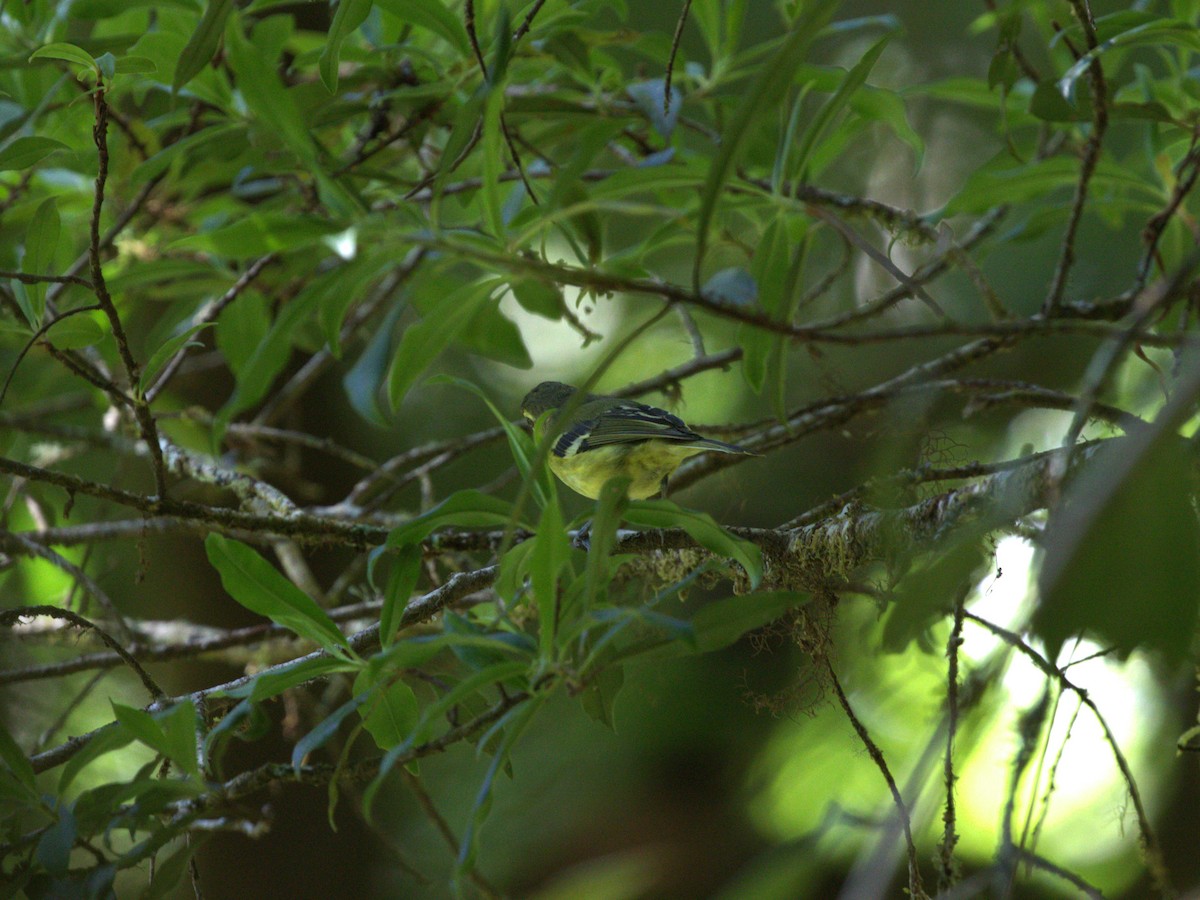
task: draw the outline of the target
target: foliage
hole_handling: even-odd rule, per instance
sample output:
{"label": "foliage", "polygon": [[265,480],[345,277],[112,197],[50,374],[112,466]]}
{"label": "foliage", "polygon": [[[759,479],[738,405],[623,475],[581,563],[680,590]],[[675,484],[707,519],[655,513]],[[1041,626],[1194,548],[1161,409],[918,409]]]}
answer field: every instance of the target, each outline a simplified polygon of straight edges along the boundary
{"label": "foliage", "polygon": [[[474,745],[474,799],[453,829],[432,813],[454,850],[448,876],[459,894],[512,893],[479,863],[496,828],[495,795],[524,741],[564,700],[611,729],[616,697],[641,668],[785,638],[850,723],[886,786],[913,896],[932,895],[931,842],[915,824],[913,786],[938,783],[945,812],[936,861],[939,887],[962,886],[954,796],[956,735],[1010,712],[987,680],[1014,658],[1032,659],[1048,688],[1020,717],[995,856],[967,862],[1004,880],[1052,877],[1073,892],[1097,889],[1014,830],[1014,803],[1041,782],[1029,762],[1058,752],[1048,697],[1074,696],[1100,721],[1134,815],[1148,882],[1169,893],[1173,875],[1150,808],[1097,703],[1065,673],[1072,642],[1087,637],[1117,656],[1152,658],[1167,678],[1192,657],[1200,592],[1193,422],[1200,385],[1195,199],[1200,4],[1184,0],[1108,9],[1087,0],[982,3],[968,32],[995,48],[988,68],[916,78],[896,62],[907,35],[898,16],[860,18],[849,0],[680,3],[663,22],[621,0],[345,0],[296,4],[34,0],[5,6],[0,88],[1,470],[5,475],[1,626],[25,640],[0,677],[13,693],[0,735],[0,879],[31,896],[104,896],[133,889],[166,896],[214,831],[259,838],[271,825],[259,802],[270,789],[326,786],[330,825],[347,804],[385,833],[379,798],[402,776],[433,809],[419,760]],[[761,456],[698,455],[678,471],[672,488],[733,483],[757,528],[721,523],[701,494],[630,503],[617,482],[585,509],[559,492],[545,464],[550,445],[508,420],[521,392],[546,375],[635,394],[710,395],[698,408],[741,421],[718,430]],[[906,783],[844,689],[835,623],[853,597],[873,598],[885,620],[869,650],[949,658],[926,716],[947,759],[944,783],[925,770]],[[967,601],[1002,535],[1033,539],[1043,551],[1034,606],[1009,628],[979,617]],[[258,624],[202,628],[136,598],[146,570],[191,583],[164,537],[208,560],[197,582],[209,608],[236,601]],[[852,427],[871,449],[858,469],[832,457],[806,482],[785,452],[796,444],[825,448]],[[115,670],[137,677],[101,699],[94,679],[18,712],[17,684]],[[238,663],[243,674],[184,690],[179,661],[201,656]],[[874,198],[874,178],[901,197],[918,172],[933,183],[918,214]],[[969,666],[958,650],[966,626],[1001,638],[990,658]],[[934,141],[934,114],[973,124],[974,141]],[[61,654],[54,638],[75,627],[107,649]],[[284,741],[275,762],[246,764],[237,744]],[[563,371],[529,371],[566,340],[574,361]],[[925,439],[941,433],[968,448],[944,465]],[[1030,410],[1062,413],[1023,447]],[[572,541],[587,519],[591,544]]]}

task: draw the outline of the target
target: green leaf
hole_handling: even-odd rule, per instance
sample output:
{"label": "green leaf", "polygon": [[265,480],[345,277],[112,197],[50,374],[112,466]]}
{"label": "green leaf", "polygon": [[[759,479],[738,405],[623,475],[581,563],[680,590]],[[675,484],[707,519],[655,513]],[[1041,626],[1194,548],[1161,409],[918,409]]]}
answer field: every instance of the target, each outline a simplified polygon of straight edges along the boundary
{"label": "green leaf", "polygon": [[339,672],[349,671],[355,666],[347,661],[333,657],[315,657],[317,658],[295,660],[271,668],[257,674],[245,684],[222,692],[223,696],[236,697],[246,697],[252,704],[272,698],[298,685]]}
{"label": "green leaf", "polygon": [[[793,255],[794,243],[788,220],[793,217],[782,211],[770,223],[755,247],[750,274],[760,289],[759,303],[765,312],[784,320],[790,319],[800,272],[800,266]],[[761,392],[767,376],[769,362],[784,338],[757,327],[743,326],[739,330],[739,342],[743,348],[742,370],[745,381],[757,393]]]}
{"label": "green leaf", "polygon": [[463,490],[455,493],[429,511],[394,529],[388,535],[386,546],[392,549],[413,545],[422,541],[435,531],[444,527],[479,528],[506,526],[513,515],[513,505],[506,500],[474,490]]}
{"label": "green leaf", "polygon": [[205,843],[207,836],[203,834],[190,834],[178,850],[162,861],[156,859],[153,871],[153,879],[138,900],[156,900],[170,896],[173,888],[177,886],[188,871],[193,855]]}
{"label": "green leaf", "polygon": [[629,502],[627,489],[631,479],[625,476],[618,476],[610,479],[602,486],[591,522],[585,572],[585,607],[589,609],[604,599],[604,594],[612,576],[612,563],[611,556],[615,541],[616,533]]}
{"label": "green leaf", "polygon": [[[21,268],[26,274],[41,275],[50,275],[59,241],[61,223],[56,197],[49,197],[41,202],[35,211],[26,233],[25,252]],[[33,316],[29,321],[33,328],[38,328],[44,315],[46,283],[26,285],[26,291]]]}
{"label": "green leaf", "polygon": [[244,740],[254,740],[266,733],[266,717],[259,705],[249,700],[244,699],[223,715],[208,732],[204,741],[205,754],[208,758],[217,759],[228,739],[235,736]]}
{"label": "green leaf", "polygon": [[1040,120],[1053,122],[1086,121],[1091,118],[1089,111],[1083,108],[1072,105],[1060,92],[1055,84],[1043,81],[1038,83],[1030,98],[1029,112]]}
{"label": "green leaf", "polygon": [[109,700],[118,723],[137,740],[173,762],[182,771],[190,775],[199,776],[200,772],[196,753],[197,717],[194,705],[189,699],[179,703],[168,709],[151,713]]}
{"label": "green leaf", "polygon": [[[318,319],[328,346],[335,357],[341,358],[341,331],[347,313],[353,304],[361,300],[371,282],[383,271],[393,268],[394,263],[388,254],[374,254],[363,250],[353,259],[320,276],[316,281],[321,284]],[[394,323],[393,310],[405,308],[403,303],[393,301],[385,320],[391,319]]]}
{"label": "green leaf", "polygon": [[86,67],[94,72],[100,73],[95,59],[91,54],[79,47],[69,43],[60,42],[46,45],[36,50],[29,57],[30,61],[41,58],[62,60]]}
{"label": "green leaf", "polygon": [[422,551],[419,542],[402,547],[392,558],[392,565],[386,585],[380,621],[380,639],[385,648],[392,643],[398,630],[407,604],[416,585],[421,571]]}
{"label": "green leaf", "polygon": [[0,722],[0,761],[4,762],[6,770],[28,793],[31,799],[37,801],[37,796],[34,771],[31,763],[2,722]]}
{"label": "green leaf", "polygon": [[536,657],[538,648],[535,641],[527,633],[498,630],[455,613],[451,610],[446,610],[443,615],[444,640],[457,658],[474,671],[486,669],[498,663],[512,661],[514,655],[532,662]]}
{"label": "green leaf", "polygon": [[461,20],[440,0],[376,0],[376,6],[404,22],[429,30],[441,37],[453,46],[463,58],[471,55],[471,50],[467,34]]}
{"label": "green leaf", "polygon": [[197,755],[197,741],[199,721],[196,709],[192,701],[188,699],[178,703],[164,711],[157,711],[152,714],[160,726],[164,737],[162,752],[184,772],[197,777],[201,775]]}
{"label": "green leaf", "polygon": [[96,345],[108,335],[108,329],[98,321],[99,312],[94,311],[72,315],[62,314],[52,324],[48,335],[56,347],[63,351]]}
{"label": "green leaf", "polygon": [[326,239],[344,230],[343,225],[323,218],[287,213],[268,212],[237,216],[227,223],[180,238],[167,245],[172,250],[197,250],[211,253],[233,260],[242,260],[274,253],[291,251],[321,243]]}
{"label": "green leaf", "polygon": [[954,610],[956,598],[965,585],[971,583],[987,560],[983,548],[984,535],[974,528],[967,527],[952,538],[948,537],[927,565],[906,575],[893,592],[882,636],[883,649],[890,652],[902,652],[915,640],[929,653],[934,646],[931,636],[932,627],[946,618]]}
{"label": "green leaf", "polygon": [[603,670],[598,676],[591,680],[579,696],[581,707],[589,717],[615,732],[615,721],[613,715],[613,705],[616,697],[624,683],[624,667],[613,666]]}
{"label": "green leaf", "polygon": [[158,70],[157,64],[152,60],[143,56],[132,55],[119,58],[115,63],[115,74],[155,74]]}
{"label": "green leaf", "polygon": [[1046,530],[1045,555],[1038,581],[1041,600],[1033,618],[1034,630],[1043,638],[1052,661],[1065,641],[1081,633],[1092,635],[1124,657],[1137,648],[1158,651],[1171,663],[1181,663],[1188,655],[1200,611],[1200,531],[1191,500],[1196,487],[1191,451],[1169,429],[1159,437],[1143,442],[1136,437],[1108,440],[1068,486],[1062,505],[1052,514]]}
{"label": "green leaf", "polygon": [[493,297],[480,308],[457,337],[455,342],[473,353],[525,371],[532,367],[532,360],[526,347],[520,329],[499,309],[500,297]]}
{"label": "green leaf", "polygon": [[845,75],[837,89],[812,119],[800,140],[794,167],[795,179],[799,181],[808,181],[808,167],[814,147],[825,135],[837,114],[843,110],[852,97],[865,83],[867,77],[894,34],[889,32],[876,42]]}
{"label": "green leaf", "polygon": [[263,54],[263,23],[254,31],[259,44],[252,43],[243,36],[237,17],[232,17],[226,30],[226,47],[229,61],[237,77],[237,86],[252,115],[252,124],[273,134],[296,156],[301,168],[316,179],[322,201],[338,216],[350,217],[361,212],[362,203],[340,183],[325,171],[320,152],[293,92],[285,88],[274,68],[276,53]]}
{"label": "green leaf", "polygon": [[101,756],[125,747],[135,739],[133,735],[114,723],[103,728],[86,743],[84,747],[67,761],[60,776],[57,789],[60,795],[64,795],[75,779],[88,765]]}
{"label": "green leaf", "polygon": [[398,409],[409,389],[439,355],[465,328],[488,300],[493,287],[490,281],[479,284],[470,284],[441,298],[419,321],[405,330],[392,362],[388,384],[388,396],[392,409]]}
{"label": "green leaf", "polygon": [[454,875],[456,884],[462,884],[474,865],[478,832],[491,809],[492,788],[496,775],[504,765],[508,764],[513,747],[545,701],[545,695],[536,695],[524,703],[509,710],[493,728],[492,733],[502,734],[475,800],[469,821],[463,833]]}
{"label": "green leaf", "polygon": [[[359,694],[370,688],[374,688],[370,701],[359,709],[365,729],[371,734],[379,748],[386,751],[402,743],[412,732],[419,717],[419,707],[417,699],[411,687],[393,674],[373,672],[373,667],[364,670],[356,677],[353,690]],[[391,679],[390,683],[376,680],[381,677]]]}
{"label": "green leaf", "polygon": [[232,134],[245,131],[245,124],[239,122],[207,127],[197,133],[181,138],[153,155],[138,165],[130,175],[130,181],[135,186],[142,185],[166,171],[174,161],[184,157],[192,151],[215,142],[226,141]]}
{"label": "green leaf", "polygon": [[[81,792],[75,802],[74,812],[81,831],[96,832],[112,826],[115,814],[127,823],[147,822],[149,818],[162,811],[167,804],[183,799],[196,797],[205,792],[206,785],[199,779],[176,777],[172,775],[159,776],[157,772],[162,762],[156,757],[142,764],[141,768],[120,780],[99,785]],[[136,808],[122,809],[123,804],[136,803]]]}
{"label": "green leaf", "polygon": [[0,171],[22,170],[31,167],[54,152],[69,149],[67,145],[57,140],[42,136],[18,137],[0,151]]}
{"label": "green leaf", "polygon": [[624,516],[627,523],[650,528],[682,528],[698,543],[719,556],[730,558],[738,562],[746,572],[752,587],[757,587],[762,577],[761,551],[754,543],[736,538],[728,533],[706,513],[685,509],[668,500],[642,500],[630,502]]}
{"label": "green leaf", "polygon": [[342,44],[365,20],[371,10],[373,0],[339,0],[336,11],[327,36],[326,44],[320,56],[318,65],[322,82],[330,93],[336,93],[338,85],[338,69]]}
{"label": "green leaf", "polygon": [[1102,17],[1096,22],[1098,35],[1101,39],[1097,46],[1083,54],[1063,75],[1058,84],[1059,93],[1070,102],[1078,80],[1089,69],[1092,62],[1112,49],[1139,46],[1161,47],[1172,44],[1194,52],[1200,52],[1200,29],[1190,23],[1174,19],[1160,18],[1148,12],[1131,11]]}
{"label": "green leaf", "polygon": [[370,699],[375,692],[375,686],[373,685],[366,691],[356,695],[341,705],[320,722],[299,741],[294,747],[291,760],[293,768],[298,771],[302,766],[307,755],[324,745],[335,736],[344,720]]}
{"label": "green leaf", "polygon": [[42,833],[35,847],[35,857],[44,869],[52,875],[65,875],[68,869],[72,849],[78,836],[76,822],[71,804],[63,803],[55,808],[56,822]]}
{"label": "green leaf", "polygon": [[[1001,156],[992,162],[975,170],[960,191],[942,212],[942,216],[983,212],[1001,204],[1017,204],[1033,200],[1043,202],[1056,191],[1065,194],[1073,188],[1079,176],[1079,162],[1076,158],[1054,157],[1023,165],[1013,165]],[[1143,198],[1154,205],[1162,202],[1150,181],[1128,168],[1102,159],[1096,168],[1092,183],[1098,191],[1105,192],[1107,202],[1111,204],[1126,197]]]}
{"label": "green leaf", "polygon": [[215,417],[214,430],[217,441],[234,416],[258,403],[266,394],[275,378],[286,364],[291,352],[293,335],[311,316],[322,296],[317,290],[304,290],[284,307],[261,342],[238,372],[238,379],[232,395]]}
{"label": "green leaf", "polygon": [[555,321],[561,320],[566,308],[561,288],[554,284],[531,278],[515,279],[511,285],[512,292],[519,305],[528,312]]}
{"label": "green leaf", "polygon": [[506,160],[506,146],[503,135],[504,92],[500,86],[489,91],[482,113],[482,137],[481,141],[483,185],[482,196],[485,221],[491,234],[499,239],[503,239],[506,232],[500,193],[500,179],[504,171]]}
{"label": "green leaf", "polygon": [[382,402],[381,391],[392,357],[393,335],[397,321],[406,308],[405,303],[397,302],[389,309],[357,361],[347,372],[342,381],[343,388],[352,407],[367,421],[380,428],[387,428],[391,426],[389,415]]}
{"label": "green leaf", "polygon": [[220,314],[216,324],[215,341],[217,349],[225,359],[236,378],[240,379],[246,366],[271,329],[272,324],[266,300],[251,288],[243,292],[236,302],[229,305]]}
{"label": "green leaf", "polygon": [[722,135],[718,150],[711,163],[702,192],[696,227],[697,243],[693,268],[693,283],[698,288],[701,283],[700,276],[708,243],[708,233],[716,207],[730,173],[734,170],[741,153],[744,141],[754,125],[761,109],[771,109],[786,90],[804,57],[813,38],[830,19],[837,4],[832,0],[814,0],[804,5],[779,49],[770,60],[763,63],[757,76],[746,91],[732,119]]}
{"label": "green leaf", "polygon": [[540,645],[540,651],[543,659],[550,659],[553,654],[555,632],[559,616],[559,574],[569,561],[571,548],[557,501],[553,499],[543,509],[529,561],[529,569],[533,595],[538,612]]}
{"label": "green leaf", "polygon": [[436,723],[442,720],[449,711],[480,690],[493,684],[524,674],[528,669],[528,662],[523,661],[501,663],[468,676],[436,700],[421,709],[419,718],[409,737],[402,743],[390,749],[383,757],[378,773],[363,793],[363,809],[366,816],[370,818],[374,798],[387,775],[404,754],[423,741],[428,740]]}
{"label": "green leaf", "polygon": [[516,602],[528,576],[529,556],[535,545],[533,541],[523,541],[510,548],[501,559],[499,572],[495,584],[496,594],[510,604]]}
{"label": "green leaf", "polygon": [[158,373],[176,353],[185,346],[203,346],[201,342],[190,340],[198,333],[206,328],[214,326],[213,322],[205,322],[188,328],[182,333],[171,338],[156,350],[147,362],[139,380],[139,389],[144,392],[152,383]]}
{"label": "green leaf", "polygon": [[485,84],[478,87],[458,109],[454,116],[449,136],[441,153],[438,170],[433,185],[434,202],[430,209],[430,218],[436,225],[440,220],[440,206],[442,193],[446,183],[475,138],[490,92]]}
{"label": "green leaf", "polygon": [[226,592],[241,605],[314,642],[331,653],[342,654],[349,652],[349,642],[325,611],[306,594],[288,580],[250,546],[214,533],[206,538],[205,547],[209,560],[219,573]]}
{"label": "green leaf", "polygon": [[172,92],[177,92],[195,77],[213,57],[216,51],[230,13],[235,7],[234,0],[208,0],[202,18],[192,33],[177,62],[172,81]]}
{"label": "green leaf", "polygon": [[[536,457],[536,448],[530,434],[510,421],[478,386],[468,381],[451,376],[441,375],[430,379],[427,384],[450,384],[471,392],[482,399],[504,430],[509,443],[509,447],[520,473],[526,481],[530,481],[533,463]],[[544,464],[531,483],[531,491],[539,508],[544,508],[556,496],[552,475],[548,467]]]}

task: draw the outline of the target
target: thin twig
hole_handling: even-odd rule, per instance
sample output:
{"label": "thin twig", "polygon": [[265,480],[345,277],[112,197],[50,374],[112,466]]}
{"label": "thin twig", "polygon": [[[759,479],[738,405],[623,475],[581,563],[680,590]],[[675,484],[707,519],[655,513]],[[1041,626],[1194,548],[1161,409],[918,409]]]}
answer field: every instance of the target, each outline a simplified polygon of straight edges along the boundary
{"label": "thin twig", "polygon": [[1168,895],[1175,894],[1162,852],[1130,766],[1106,720],[1087,691],[1074,684],[1059,668],[1027,644],[1019,635],[968,611],[964,618],[982,627],[1022,653],[1043,673],[1077,695],[1082,703],[1088,708],[1102,728],[1133,804],[1142,837],[1143,848],[1150,873],[1160,891]]}
{"label": "thin twig", "polygon": [[17,370],[20,364],[30,349],[49,332],[52,327],[67,318],[79,314],[99,310],[100,306],[96,304],[70,310],[43,324],[29,339],[18,353],[9,370],[2,387],[0,387],[0,404],[2,404]]}
{"label": "thin twig", "polygon": [[85,571],[53,550],[29,539],[20,533],[0,530],[0,547],[11,553],[29,556],[47,561],[68,575],[91,596],[95,599],[116,624],[123,637],[131,641],[136,640],[136,636],[107,594]]}
{"label": "thin twig", "polygon": [[512,39],[514,46],[530,29],[534,19],[547,0],[535,0],[529,11],[519,27],[513,33]]}
{"label": "thin twig", "polygon": [[[191,323],[192,327],[216,321],[222,311],[241,295],[266,267],[277,258],[277,254],[270,253],[253,261],[228,290],[220,297],[207,303],[192,316]],[[146,403],[151,403],[174,376],[190,351],[190,346],[186,343],[173,356],[162,369],[152,385],[145,392]]]}
{"label": "thin twig", "polygon": [[958,880],[959,874],[954,855],[958,840],[955,798],[954,742],[957,735],[959,722],[959,653],[962,643],[962,631],[965,599],[969,588],[964,587],[956,598],[952,630],[947,642],[947,729],[943,773],[945,796],[945,805],[943,813],[943,837],[939,847],[938,891],[943,891],[953,886]]}
{"label": "thin twig", "polygon": [[36,616],[47,616],[68,621],[77,627],[91,630],[127,665],[134,670],[154,701],[160,701],[167,697],[165,693],[132,655],[117,641],[105,631],[84,617],[70,611],[47,605],[40,605],[13,608],[0,612],[0,626],[10,627],[20,619]]}
{"label": "thin twig", "polygon": [[[460,844],[446,820],[438,810],[433,800],[418,778],[405,768],[399,769],[406,784],[416,797],[423,810],[445,842],[453,857],[458,858],[460,851]],[[497,898],[502,895],[472,866],[468,875],[486,897]]]}
{"label": "thin twig", "polygon": [[476,17],[474,0],[465,0],[464,9],[464,27],[468,36],[471,47],[482,74],[486,78],[488,74],[487,67],[480,45],[476,29]]}
{"label": "thin twig", "polygon": [[[1048,316],[1056,315],[1062,302],[1070,270],[1074,262],[1076,237],[1088,195],[1090,183],[1098,164],[1102,143],[1108,124],[1108,89],[1098,54],[1090,63],[1088,68],[1093,108],[1092,130],[1086,145],[1067,223],[1061,243],[1058,261],[1050,287],[1042,306],[1043,313]],[[1088,0],[1068,0],[1082,26],[1088,51],[1095,51],[1098,46],[1097,35]]]}
{"label": "thin twig", "polygon": [[692,5],[692,0],[685,0],[677,21],[664,74],[663,117],[670,116],[670,103],[672,92],[673,71],[684,28]]}
{"label": "thin twig", "polygon": [[864,725],[855,713],[842,687],[830,660],[826,656],[823,661],[840,705],[870,757],[880,771],[888,787],[902,825],[907,846],[910,896],[917,898],[926,896],[922,882],[916,849],[912,834],[911,816],[881,751],[870,736]]}
{"label": "thin twig", "polygon": [[[141,368],[133,356],[125,330],[111,296],[102,270],[100,224],[109,164],[107,141],[108,108],[104,85],[98,85],[93,93],[95,120],[93,135],[98,157],[98,168],[95,182],[92,209],[89,224],[89,258],[91,281],[94,293],[109,323],[130,386],[136,388]],[[167,483],[156,423],[148,405],[143,398],[135,395],[133,410],[141,432],[150,452],[158,497],[163,498],[167,492]]]}
{"label": "thin twig", "polygon": [[43,284],[75,285],[90,289],[94,286],[87,279],[73,275],[41,275],[7,271],[0,271],[0,278],[12,279],[28,285]]}

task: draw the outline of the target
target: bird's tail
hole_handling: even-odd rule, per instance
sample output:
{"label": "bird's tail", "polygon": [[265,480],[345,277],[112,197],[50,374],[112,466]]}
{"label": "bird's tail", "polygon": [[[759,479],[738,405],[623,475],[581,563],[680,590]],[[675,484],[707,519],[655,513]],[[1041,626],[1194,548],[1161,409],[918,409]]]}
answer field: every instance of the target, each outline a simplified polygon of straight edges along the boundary
{"label": "bird's tail", "polygon": [[705,438],[696,442],[696,446],[700,446],[707,450],[742,455],[746,455],[759,456],[757,453],[741,446],[709,438]]}

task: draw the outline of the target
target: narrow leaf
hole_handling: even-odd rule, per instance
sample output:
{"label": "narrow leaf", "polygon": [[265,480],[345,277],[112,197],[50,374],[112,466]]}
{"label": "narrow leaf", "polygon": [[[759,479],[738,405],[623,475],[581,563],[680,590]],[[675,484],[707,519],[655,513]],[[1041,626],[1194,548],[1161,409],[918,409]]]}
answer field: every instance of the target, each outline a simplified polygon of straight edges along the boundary
{"label": "narrow leaf", "polygon": [[22,170],[32,166],[56,151],[69,149],[66,144],[51,138],[40,136],[18,137],[0,151],[0,171]]}
{"label": "narrow leaf", "polygon": [[365,692],[356,695],[341,705],[320,722],[297,743],[293,750],[291,762],[294,769],[299,770],[308,754],[321,747],[335,736],[343,721],[371,698],[375,690],[373,686]]}
{"label": "narrow leaf", "polygon": [[570,559],[570,546],[557,500],[551,500],[543,510],[535,539],[535,546],[530,556],[529,569],[534,598],[538,612],[541,656],[545,659],[550,659],[553,653],[555,632],[559,615],[559,574]]}
{"label": "narrow leaf", "polygon": [[585,575],[585,606],[589,609],[602,599],[611,577],[611,555],[615,540],[615,534],[629,501],[627,491],[630,479],[623,475],[608,480],[602,487],[591,523]]}
{"label": "narrow leaf", "polygon": [[473,284],[440,298],[437,304],[425,314],[420,322],[406,329],[392,363],[388,384],[389,401],[393,409],[397,409],[410,388],[429,366],[467,325],[488,299],[492,286],[489,281],[482,284]]}
{"label": "narrow leaf", "polygon": [[421,568],[422,552],[419,544],[415,543],[403,547],[395,554],[384,593],[384,599],[380,622],[380,639],[385,648],[392,643],[399,627],[406,606],[419,577]]}
{"label": "narrow leaf", "polygon": [[240,604],[332,652],[343,652],[349,649],[347,639],[324,611],[306,594],[288,580],[249,546],[214,533],[206,537],[205,546],[210,563],[218,570],[225,590]]}
{"label": "narrow leaf", "polygon": [[372,7],[372,0],[339,0],[334,18],[329,30],[325,46],[319,58],[319,69],[322,82],[330,93],[336,93],[338,85],[338,68],[342,43],[364,22]]}
{"label": "narrow leaf", "polygon": [[813,38],[832,16],[836,3],[831,0],[814,0],[805,4],[779,49],[772,58],[764,63],[758,75],[746,92],[733,118],[723,134],[718,150],[710,166],[702,193],[696,228],[698,238],[693,270],[693,283],[698,288],[708,241],[708,233],[716,206],[725,184],[739,157],[745,140],[756,121],[760,108],[769,107],[783,94],[803,59]]}
{"label": "narrow leaf", "polygon": [[[426,384],[450,384],[469,391],[482,399],[504,430],[508,440],[510,449],[521,475],[526,481],[530,481],[533,463],[536,456],[536,449],[530,434],[510,421],[478,386],[463,379],[445,375],[440,375],[430,379]],[[552,474],[544,464],[531,483],[531,490],[539,508],[544,508],[555,495]]]}
{"label": "narrow leaf", "polygon": [[625,520],[631,524],[654,528],[681,528],[700,544],[718,555],[736,560],[746,572],[753,588],[757,586],[762,576],[761,551],[754,543],[733,537],[705,513],[684,509],[668,500],[643,500],[631,502],[625,513]]}
{"label": "narrow leaf", "polygon": [[[49,276],[59,241],[61,224],[56,198],[50,196],[37,207],[26,234],[25,253],[22,265],[23,271],[28,274]],[[44,311],[46,284],[33,284],[25,286],[34,318],[30,323],[35,329],[40,325]]]}
{"label": "narrow leaf", "polygon": [[99,72],[96,61],[90,53],[75,45],[63,42],[58,42],[45,45],[32,53],[30,57],[30,61],[41,58],[62,60],[86,67],[93,71]]}
{"label": "narrow leaf", "polygon": [[203,329],[216,325],[212,322],[205,322],[191,327],[165,342],[148,360],[139,380],[139,388],[143,391],[151,384],[163,366],[180,350],[186,346],[203,346],[200,342],[190,340]]}
{"label": "narrow leaf", "polygon": [[177,92],[195,77],[213,57],[216,51],[228,17],[235,6],[234,0],[208,0],[202,18],[186,44],[177,62],[172,81],[172,91]]}
{"label": "narrow leaf", "polygon": [[4,725],[0,721],[0,758],[4,763],[7,770],[13,775],[15,779],[31,792],[35,800],[37,793],[33,793],[35,786],[35,774],[31,763]]}
{"label": "narrow leaf", "polygon": [[374,739],[379,748],[386,751],[402,743],[411,734],[419,716],[419,705],[415,694],[410,686],[392,674],[386,676],[392,679],[390,683],[375,684],[373,680],[376,676],[371,668],[361,672],[355,680],[354,691],[361,694],[371,687],[375,687],[371,701],[359,708],[364,726]]}
{"label": "narrow leaf", "polygon": [[444,39],[456,48],[463,57],[469,56],[471,51],[466,31],[459,17],[452,12],[442,0],[376,0],[377,6],[402,21],[431,31]]}
{"label": "narrow leaf", "polygon": [[394,529],[389,534],[386,545],[390,548],[398,548],[419,543],[439,528],[454,526],[466,528],[497,527],[507,525],[513,513],[512,504],[506,500],[474,490],[464,490],[455,493],[429,511]]}
{"label": "narrow leaf", "polygon": [[837,114],[842,111],[856,92],[862,87],[875,64],[895,33],[888,33],[876,42],[845,75],[834,94],[829,98],[813,118],[802,137],[795,165],[796,180],[806,180],[808,164],[814,147],[824,136]]}

